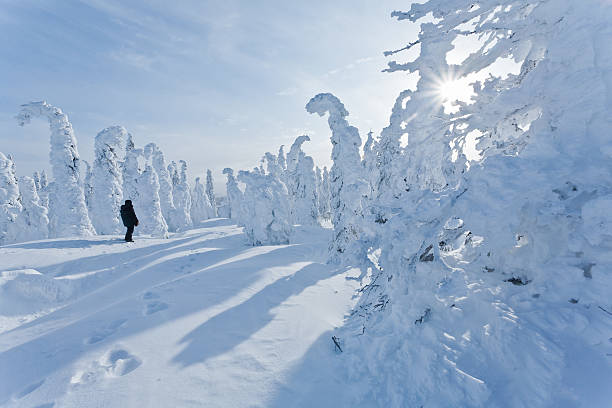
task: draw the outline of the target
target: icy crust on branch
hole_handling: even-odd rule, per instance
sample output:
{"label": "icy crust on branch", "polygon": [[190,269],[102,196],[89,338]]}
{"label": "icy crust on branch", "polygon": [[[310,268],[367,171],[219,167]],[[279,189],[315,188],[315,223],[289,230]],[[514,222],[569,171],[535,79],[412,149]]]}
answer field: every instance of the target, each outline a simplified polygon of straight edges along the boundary
{"label": "icy crust on branch", "polygon": [[273,245],[289,243],[291,233],[290,212],[287,190],[284,184],[279,180],[271,175],[266,175],[253,171],[239,171],[238,180],[246,185],[242,200],[242,210],[241,221],[248,239],[251,245]]}
{"label": "icy crust on branch", "polygon": [[233,169],[229,168],[223,168],[223,174],[227,175],[226,188],[226,193],[230,211],[229,218],[236,220],[237,224],[242,224],[241,209],[241,203],[243,199],[243,192],[239,189],[233,174]]}
{"label": "icy crust on branch", "polygon": [[113,126],[103,130],[96,135],[94,147],[95,158],[93,163],[92,190],[92,199],[90,205],[90,217],[98,234],[116,234],[121,232],[124,228],[119,216],[119,210],[122,203],[123,193],[122,185],[123,183],[119,153],[128,138],[128,131],[123,126]]}
{"label": "icy crust on branch", "polygon": [[145,169],[139,177],[139,183],[140,194],[135,206],[135,211],[139,220],[139,226],[136,228],[139,229],[141,234],[148,234],[154,237],[163,238],[168,238],[168,228],[165,220],[162,214],[159,196],[159,191],[160,187],[157,175],[152,166],[146,165]]}
{"label": "icy crust on branch", "polygon": [[[55,187],[50,193],[49,198],[50,233],[51,237],[89,236],[95,233],[94,229],[89,219],[83,191],[79,184],[80,176],[80,162],[77,145],[72,126],[67,117],[60,109],[43,102],[31,102],[22,106],[16,118],[20,126],[30,123],[32,118],[43,117],[48,119],[51,131],[50,142],[50,163],[52,168]],[[61,185],[61,191],[55,190]]]}
{"label": "icy crust on branch", "polygon": [[331,139],[333,164],[330,175],[330,199],[332,221],[334,228],[334,237],[330,247],[330,261],[335,262],[341,262],[350,260],[360,256],[359,251],[354,245],[360,236],[362,213],[361,202],[366,190],[365,182],[361,178],[362,171],[359,150],[362,142],[357,128],[350,125],[346,119],[348,112],[338,98],[329,93],[315,95],[308,103],[305,109],[310,113],[316,113],[321,116],[329,113],[328,123],[332,132]]}
{"label": "icy crust on branch", "polygon": [[[395,13],[399,18],[416,20],[431,12],[437,22],[423,24],[419,39],[422,55],[410,64],[391,64],[391,70],[418,70],[421,78],[416,91],[403,91],[394,106],[390,123],[376,144],[378,181],[376,198],[369,203],[381,217],[364,228],[375,233],[370,250],[372,277],[347,328],[345,350],[351,350],[347,370],[355,385],[353,406],[366,406],[373,401],[386,406],[483,406],[487,407],[605,405],[604,393],[593,393],[588,384],[603,384],[601,378],[612,378],[609,364],[612,300],[611,258],[612,237],[607,228],[612,222],[612,167],[609,131],[612,127],[612,49],[607,45],[612,35],[610,6],[598,1],[558,1],[506,2],[431,1],[413,5],[409,13]],[[485,39],[483,46],[465,59],[460,68],[464,74],[488,69],[501,56],[522,62],[519,74],[490,78],[475,86],[471,103],[459,103],[451,113],[433,102],[432,81],[447,69],[446,56],[458,36],[473,32]],[[482,134],[477,145],[482,159],[467,168],[463,149],[468,133],[477,130]],[[408,142],[404,149],[398,142],[405,131]]]}

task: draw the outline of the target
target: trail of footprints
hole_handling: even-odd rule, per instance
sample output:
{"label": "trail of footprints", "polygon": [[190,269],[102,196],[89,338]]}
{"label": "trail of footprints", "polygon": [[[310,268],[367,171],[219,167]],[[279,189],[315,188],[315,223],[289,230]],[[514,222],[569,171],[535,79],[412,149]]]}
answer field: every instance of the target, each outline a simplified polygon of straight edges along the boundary
{"label": "trail of footprints", "polygon": [[[78,387],[96,382],[101,378],[110,377],[121,377],[133,371],[142,364],[142,360],[120,345],[114,345],[111,349],[104,353],[102,357],[92,362],[89,366],[82,370],[77,371],[69,381],[73,387]],[[126,326],[128,319],[123,318],[114,321],[105,327],[96,331],[84,341],[86,345],[91,345],[99,343],[109,338],[119,330]],[[155,292],[148,291],[141,298],[145,303],[143,311],[143,316],[148,316],[166,309],[170,306],[159,299],[161,297]]]}

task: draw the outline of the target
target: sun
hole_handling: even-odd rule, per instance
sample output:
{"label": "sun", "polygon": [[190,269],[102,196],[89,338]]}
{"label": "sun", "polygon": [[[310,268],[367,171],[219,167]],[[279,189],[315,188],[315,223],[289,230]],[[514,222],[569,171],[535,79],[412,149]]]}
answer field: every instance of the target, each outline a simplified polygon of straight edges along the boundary
{"label": "sun", "polygon": [[434,79],[434,92],[436,100],[439,104],[443,105],[445,113],[455,113],[460,109],[456,102],[460,102],[470,103],[472,95],[475,95],[471,83],[473,80],[467,76],[461,76],[451,73],[440,75]]}

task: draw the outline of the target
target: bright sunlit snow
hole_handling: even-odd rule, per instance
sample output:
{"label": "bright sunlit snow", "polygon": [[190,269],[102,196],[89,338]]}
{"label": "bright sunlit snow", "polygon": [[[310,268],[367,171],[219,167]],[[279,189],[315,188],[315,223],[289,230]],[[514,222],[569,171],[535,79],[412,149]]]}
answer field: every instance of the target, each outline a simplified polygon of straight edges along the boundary
{"label": "bright sunlit snow", "polygon": [[2,7],[0,76],[8,85],[0,102],[0,407],[362,407],[610,408],[612,400],[612,2],[601,0],[434,0],[394,5],[390,2],[206,2],[129,4],[112,0],[42,4],[27,0]]}

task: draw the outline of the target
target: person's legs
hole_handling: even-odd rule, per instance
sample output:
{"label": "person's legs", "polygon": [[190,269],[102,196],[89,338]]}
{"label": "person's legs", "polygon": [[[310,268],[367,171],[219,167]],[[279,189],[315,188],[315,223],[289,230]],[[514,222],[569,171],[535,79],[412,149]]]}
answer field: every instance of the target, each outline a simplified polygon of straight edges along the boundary
{"label": "person's legs", "polygon": [[127,230],[125,237],[125,241],[129,241],[127,242],[133,241],[132,236],[134,230],[134,226],[129,226],[128,225]]}

